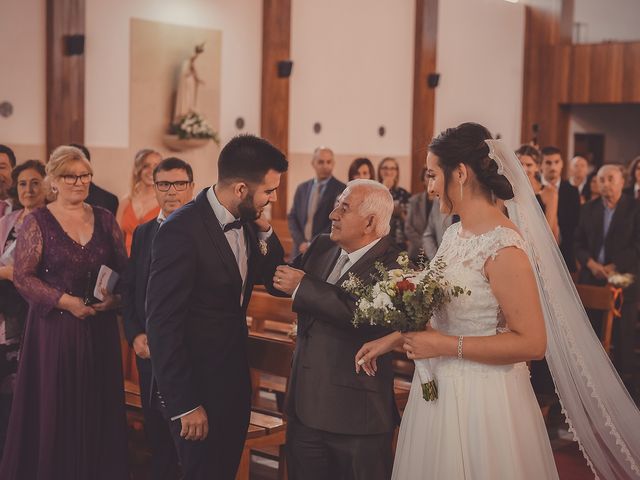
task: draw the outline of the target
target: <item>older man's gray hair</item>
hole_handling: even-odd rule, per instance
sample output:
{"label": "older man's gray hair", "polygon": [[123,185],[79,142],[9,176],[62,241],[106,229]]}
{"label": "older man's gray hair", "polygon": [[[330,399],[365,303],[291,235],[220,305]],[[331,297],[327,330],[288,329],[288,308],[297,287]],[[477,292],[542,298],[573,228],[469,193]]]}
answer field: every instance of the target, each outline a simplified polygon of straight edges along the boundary
{"label": "older man's gray hair", "polygon": [[625,178],[625,171],[623,166],[619,164],[613,163],[611,164],[606,164],[600,167],[597,173],[598,178],[599,177],[615,171],[619,172],[623,179]]}
{"label": "older man's gray hair", "polygon": [[393,199],[387,187],[376,181],[368,179],[356,179],[347,183],[345,192],[349,191],[353,192],[361,189],[364,193],[362,202],[359,207],[358,211],[360,215],[365,216],[373,215],[376,219],[375,231],[377,236],[382,237],[388,234],[390,230],[390,222],[394,207]]}

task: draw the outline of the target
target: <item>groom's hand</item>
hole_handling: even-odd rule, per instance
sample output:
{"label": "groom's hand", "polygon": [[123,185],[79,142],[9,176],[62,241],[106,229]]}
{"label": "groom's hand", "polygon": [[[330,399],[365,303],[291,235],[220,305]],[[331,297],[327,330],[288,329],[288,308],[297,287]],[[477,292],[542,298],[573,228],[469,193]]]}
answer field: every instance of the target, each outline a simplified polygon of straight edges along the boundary
{"label": "groom's hand", "polygon": [[281,265],[276,269],[273,281],[274,287],[283,292],[291,296],[300,283],[306,272],[285,265]]}
{"label": "groom's hand", "polygon": [[205,440],[208,435],[208,418],[205,409],[200,405],[197,409],[180,418],[182,428],[180,434],[180,436],[186,440]]}

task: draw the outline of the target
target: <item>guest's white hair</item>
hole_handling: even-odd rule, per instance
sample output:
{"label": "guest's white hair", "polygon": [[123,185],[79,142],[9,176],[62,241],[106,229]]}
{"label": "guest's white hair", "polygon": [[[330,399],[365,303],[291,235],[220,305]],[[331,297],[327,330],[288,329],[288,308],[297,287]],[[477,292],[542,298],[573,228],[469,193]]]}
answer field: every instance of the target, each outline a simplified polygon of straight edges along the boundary
{"label": "guest's white hair", "polygon": [[602,176],[610,172],[616,171],[620,173],[622,178],[624,179],[625,177],[625,173],[624,168],[622,165],[613,163],[614,164],[606,164],[600,167],[597,173],[598,177]]}
{"label": "guest's white hair", "polygon": [[371,215],[375,216],[375,232],[378,237],[384,237],[390,232],[390,222],[394,207],[393,198],[388,188],[375,180],[365,179],[356,179],[347,183],[345,193],[363,190],[363,199],[358,208],[358,213],[364,217]]}

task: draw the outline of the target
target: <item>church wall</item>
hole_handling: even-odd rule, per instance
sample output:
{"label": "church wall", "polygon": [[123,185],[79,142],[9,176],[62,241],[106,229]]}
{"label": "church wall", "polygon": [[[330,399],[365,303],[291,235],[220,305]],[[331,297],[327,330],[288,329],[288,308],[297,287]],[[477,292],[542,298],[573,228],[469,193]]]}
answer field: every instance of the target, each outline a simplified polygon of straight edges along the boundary
{"label": "church wall", "polygon": [[441,76],[436,92],[434,134],[465,121],[474,121],[484,125],[495,135],[500,134],[503,140],[515,149],[519,145],[522,113],[522,97],[524,50],[524,6],[500,0],[449,0],[440,2],[439,7],[437,55],[437,69]]}
{"label": "church wall", "polygon": [[[394,156],[400,161],[401,185],[407,188],[410,184],[411,116],[412,103],[414,23],[415,1],[384,0],[373,2],[366,0],[326,0],[320,1],[292,0],[291,58],[294,63],[290,86],[290,149],[289,206],[297,184],[311,177],[310,158],[316,146],[325,145],[335,150],[337,163],[335,173],[339,179],[346,182],[348,166],[353,159],[359,156],[367,156],[375,162],[385,156]],[[319,134],[314,133],[313,124],[318,121],[323,127]],[[378,134],[379,126],[384,126],[386,131],[382,138]]]}

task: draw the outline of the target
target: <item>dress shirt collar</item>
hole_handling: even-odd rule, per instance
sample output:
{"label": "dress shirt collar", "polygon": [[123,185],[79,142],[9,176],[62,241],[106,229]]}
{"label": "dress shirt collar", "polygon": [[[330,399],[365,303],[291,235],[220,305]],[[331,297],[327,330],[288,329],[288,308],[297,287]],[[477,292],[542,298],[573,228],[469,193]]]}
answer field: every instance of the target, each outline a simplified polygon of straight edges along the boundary
{"label": "dress shirt collar", "polygon": [[162,224],[167,218],[164,213],[162,209],[160,209],[160,211],[156,219],[159,224]]}
{"label": "dress shirt collar", "polygon": [[639,186],[636,182],[634,185],[634,198],[638,198],[638,192],[640,189],[640,184]]}
{"label": "dress shirt collar", "polygon": [[222,205],[215,194],[214,185],[208,189],[206,194],[207,198],[222,229],[224,229],[224,226],[237,220],[228,210],[227,208]]}
{"label": "dress shirt collar", "polygon": [[[557,189],[559,190],[562,179],[560,177],[554,184]],[[544,185],[550,185],[551,183],[552,182],[548,182],[542,175],[541,182]]]}
{"label": "dress shirt collar", "polygon": [[359,260],[372,248],[382,239],[379,238],[366,245],[355,251],[348,253],[343,249],[341,251],[341,255],[346,253],[349,258],[348,266],[352,266]]}
{"label": "dress shirt collar", "polygon": [[318,180],[318,178],[316,177],[312,180],[314,180],[313,182],[314,186],[323,187],[325,186],[332,177],[331,176],[327,178],[322,180]]}

